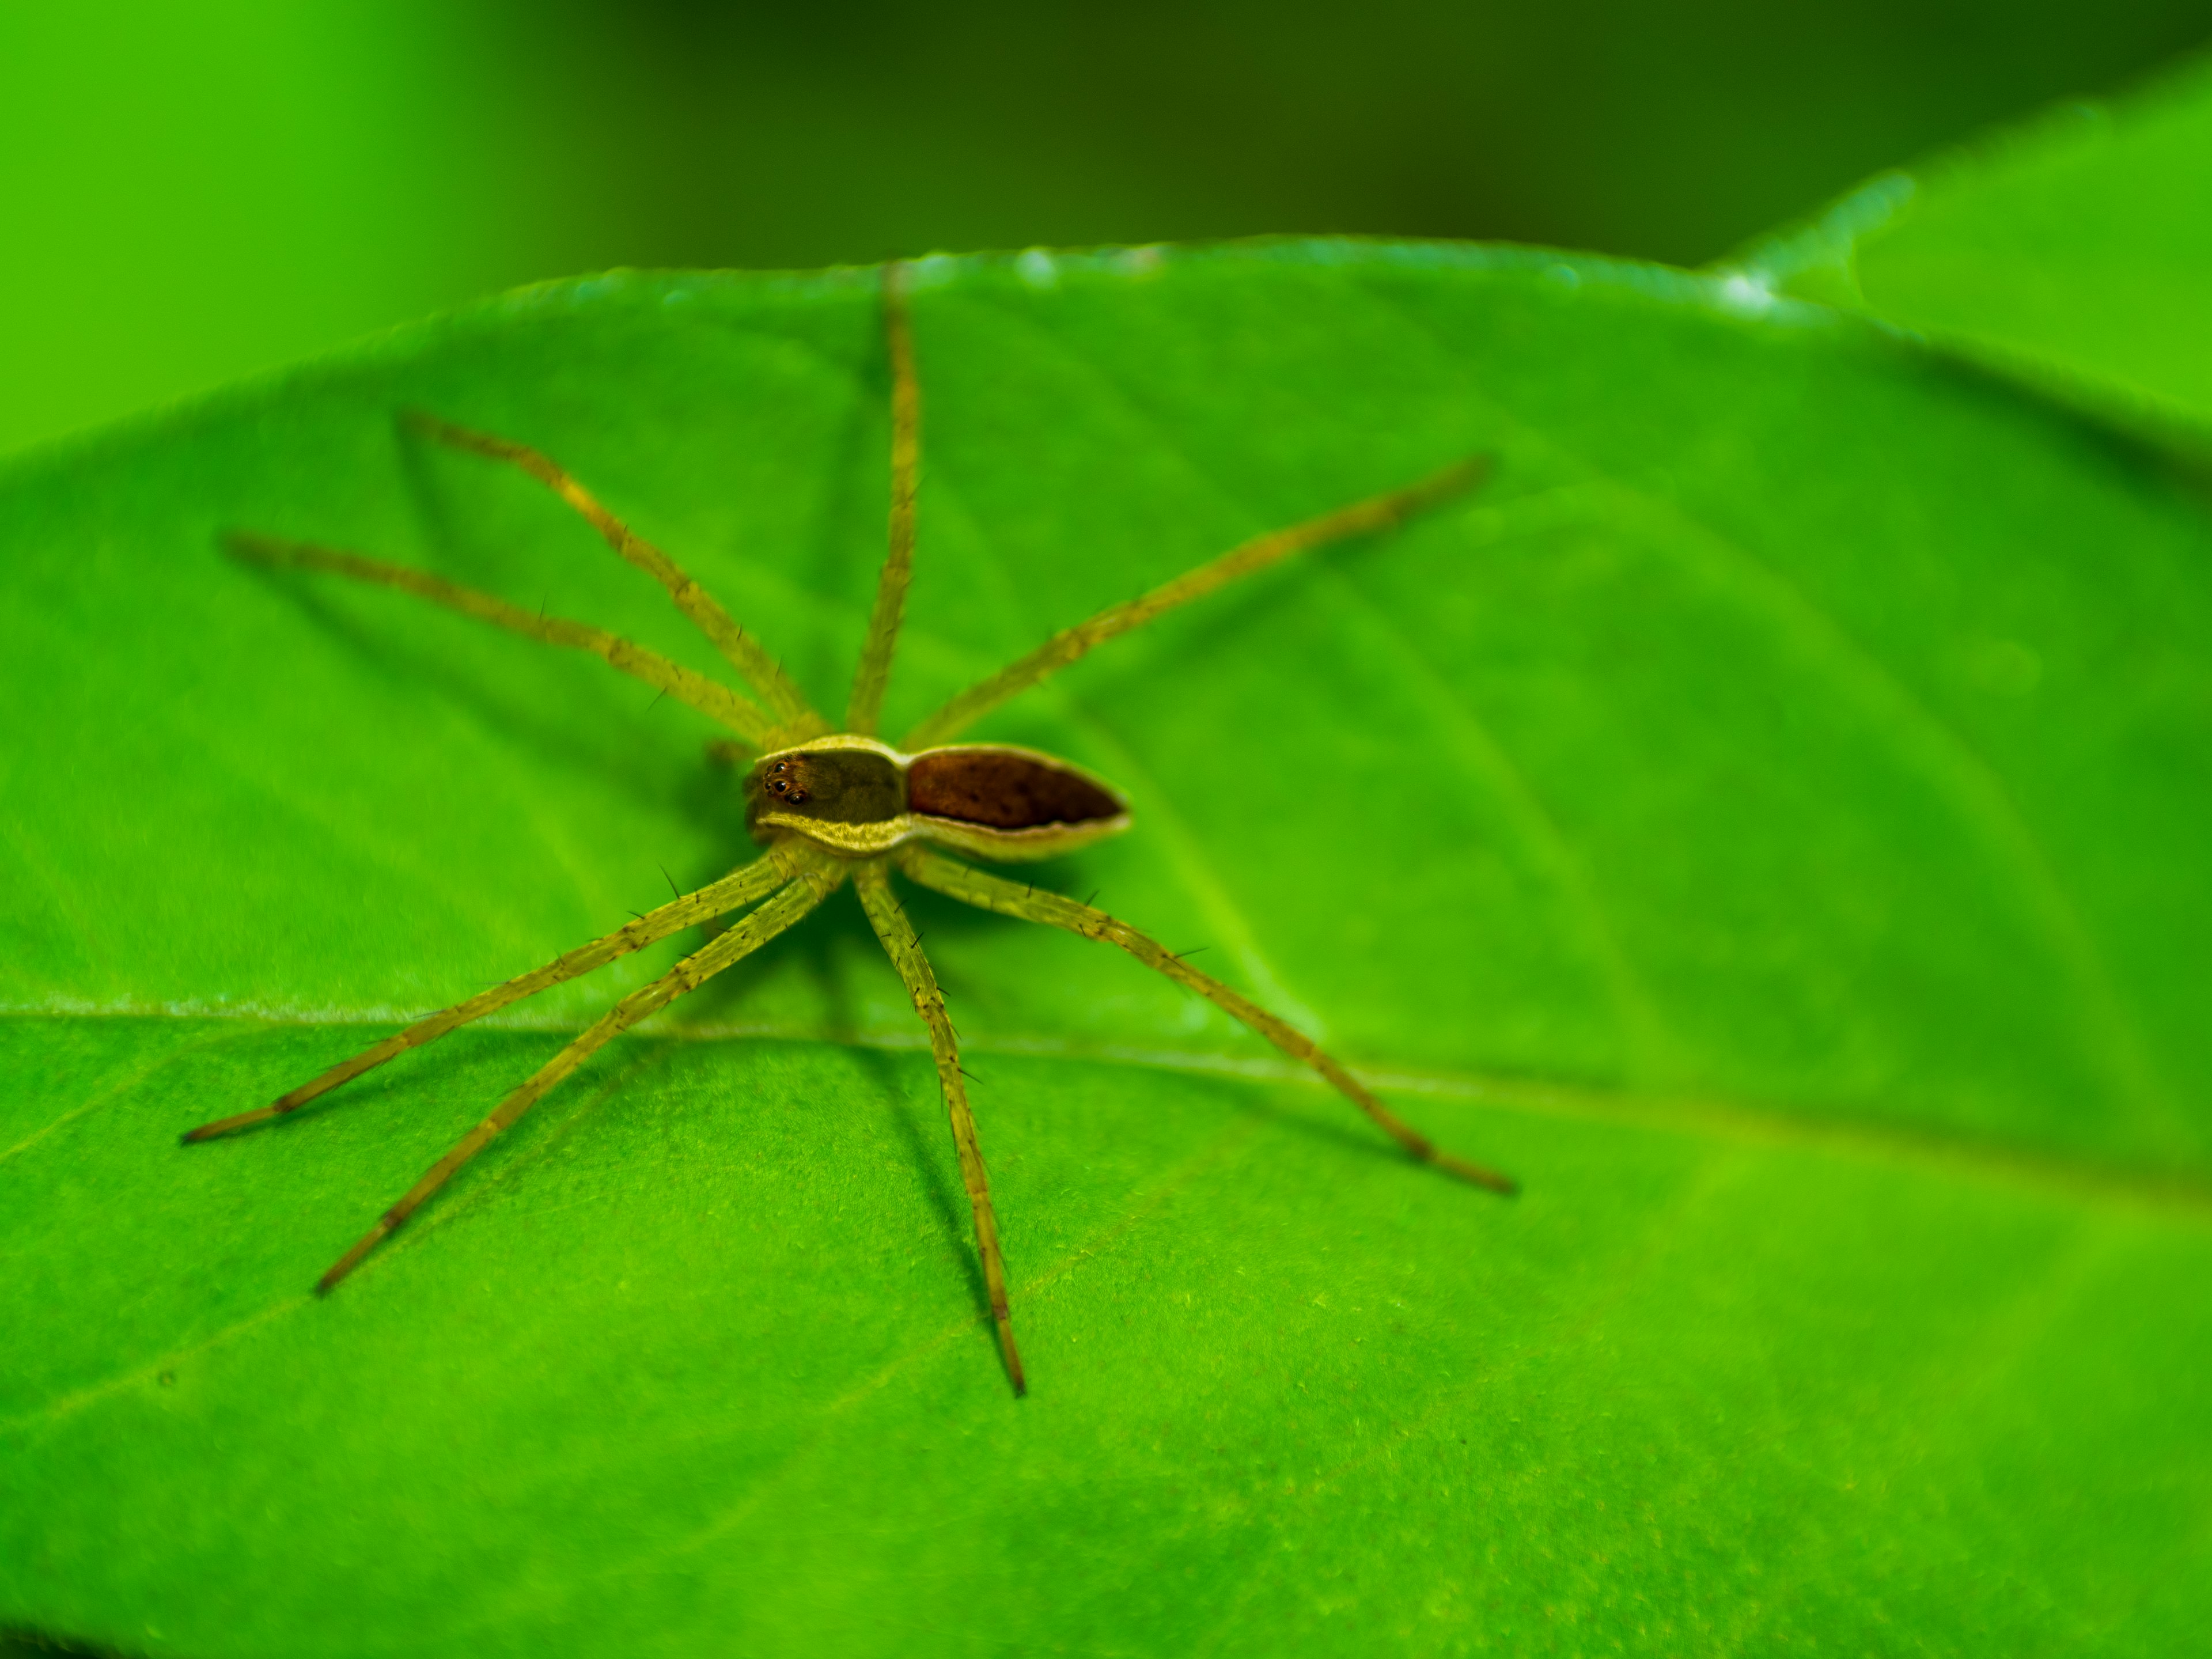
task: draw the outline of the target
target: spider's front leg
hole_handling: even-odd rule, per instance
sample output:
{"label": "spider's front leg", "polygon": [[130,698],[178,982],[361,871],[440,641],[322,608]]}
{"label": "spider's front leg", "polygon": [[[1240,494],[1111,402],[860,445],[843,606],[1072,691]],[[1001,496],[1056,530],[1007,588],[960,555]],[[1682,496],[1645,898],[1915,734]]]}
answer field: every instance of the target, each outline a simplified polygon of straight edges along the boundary
{"label": "spider's front leg", "polygon": [[910,994],[915,1007],[927,1028],[963,1178],[970,1200],[987,1290],[1009,1376],[1017,1396],[1026,1393],[1024,1370],[1012,1328],[1005,1269],[988,1179],[958,1060],[957,1041],[933,971],[913,927],[890,888],[882,860],[855,863],[852,878],[869,920]]}
{"label": "spider's front leg", "polygon": [[799,866],[797,876],[765,902],[656,981],[629,994],[515,1090],[423,1176],[317,1283],[317,1294],[327,1294],[458,1171],[601,1048],[632,1026],[695,989],[804,918],[838,886],[842,876],[824,860],[808,860]]}

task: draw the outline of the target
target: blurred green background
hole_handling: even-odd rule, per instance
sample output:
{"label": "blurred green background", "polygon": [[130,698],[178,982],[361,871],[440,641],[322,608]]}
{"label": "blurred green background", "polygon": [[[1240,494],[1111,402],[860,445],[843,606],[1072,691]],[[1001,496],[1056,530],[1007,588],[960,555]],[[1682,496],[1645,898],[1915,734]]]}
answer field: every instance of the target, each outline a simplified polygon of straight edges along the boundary
{"label": "blurred green background", "polygon": [[95,3],[0,9],[0,452],[116,417],[502,286],[611,264],[810,267],[927,250],[1338,231],[1528,240],[1698,264],[1877,170],[2059,97],[2112,91],[2212,34],[2204,0],[2110,0],[2096,8],[2033,0],[1884,0],[1778,9],[1733,0],[1532,5],[1138,0],[1079,9],[973,0],[769,8],[696,0],[396,0],[362,8],[286,0]]}

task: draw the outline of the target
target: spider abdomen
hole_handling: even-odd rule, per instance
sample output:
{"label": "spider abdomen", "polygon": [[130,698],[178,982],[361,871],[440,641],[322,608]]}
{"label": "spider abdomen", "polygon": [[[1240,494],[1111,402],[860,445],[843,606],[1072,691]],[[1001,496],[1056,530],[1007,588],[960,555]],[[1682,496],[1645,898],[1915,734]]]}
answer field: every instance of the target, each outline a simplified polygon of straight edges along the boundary
{"label": "spider abdomen", "polygon": [[908,808],[916,814],[1002,830],[1025,830],[1053,823],[1081,824],[1113,817],[1127,811],[1125,804],[1101,784],[1061,763],[1024,750],[997,746],[961,745],[930,750],[912,758],[907,774]]}

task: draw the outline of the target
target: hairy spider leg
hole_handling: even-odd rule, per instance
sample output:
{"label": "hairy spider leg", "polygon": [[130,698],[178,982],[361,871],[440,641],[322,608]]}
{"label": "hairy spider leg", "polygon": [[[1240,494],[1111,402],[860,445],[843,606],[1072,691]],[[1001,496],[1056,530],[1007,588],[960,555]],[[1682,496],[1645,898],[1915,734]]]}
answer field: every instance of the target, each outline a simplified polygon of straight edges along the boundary
{"label": "hairy spider leg", "polygon": [[1113,637],[1142,627],[1161,614],[1298,553],[1358,535],[1384,530],[1478,484],[1491,470],[1487,455],[1462,459],[1406,488],[1360,501],[1295,526],[1262,534],[1133,600],[1111,607],[1058,635],[1024,657],[959,694],[906,734],[901,746],[911,752],[945,744],[993,708],[1038,684]]}
{"label": "hairy spider leg", "polygon": [[662,550],[635,532],[607,510],[571,476],[544,453],[522,444],[450,423],[417,410],[405,416],[409,426],[441,443],[514,465],[550,488],[599,532],[617,556],[659,582],[676,605],[768,704],[775,726],[765,747],[782,747],[828,729],[775,658],[736,623],[721,605]]}
{"label": "hairy spider leg", "polygon": [[1010,1380],[1018,1396],[1026,1393],[1024,1375],[1012,1327],[1005,1268],[986,1170],[959,1065],[957,1041],[932,969],[908,920],[892,891],[881,860],[855,864],[852,878],[866,913],[910,994],[915,1006],[927,1029],[964,1182],[970,1201],[986,1287]]}
{"label": "hairy spider leg", "polygon": [[908,300],[909,266],[896,262],[884,267],[882,289],[886,347],[891,372],[891,495],[889,526],[889,545],[848,708],[843,731],[866,736],[877,735],[881,708],[910,583],[921,455],[921,404]]}
{"label": "hairy spider leg", "polygon": [[659,980],[628,995],[504,1100],[436,1164],[317,1282],[317,1293],[326,1294],[464,1165],[613,1037],[704,982],[801,920],[842,883],[844,874],[828,860],[807,860],[797,876],[767,901]]}
{"label": "hairy spider leg", "polygon": [[225,536],[225,546],[234,556],[270,568],[317,570],[400,590],[532,639],[597,654],[615,668],[654,687],[733,730],[759,748],[768,748],[779,730],[767,714],[746,698],[709,678],[632,642],[588,624],[557,617],[549,618],[427,572],[315,544],[232,531]]}
{"label": "hairy spider leg", "polygon": [[550,988],[590,973],[610,962],[697,924],[750,904],[790,881],[798,873],[798,863],[779,848],[702,889],[663,905],[621,928],[463,1002],[428,1017],[343,1061],[266,1106],[203,1125],[180,1136],[187,1145],[225,1135],[283,1116],[402,1054]]}
{"label": "hairy spider leg", "polygon": [[1104,913],[1061,896],[985,873],[915,845],[896,854],[901,871],[919,884],[978,908],[1064,929],[1120,947],[1154,970],[1199,993],[1286,1054],[1311,1066],[1416,1159],[1491,1190],[1511,1196],[1518,1187],[1508,1176],[1443,1152],[1392,1113],[1333,1058],[1298,1031],[1219,981],[1191,968],[1152,940]]}

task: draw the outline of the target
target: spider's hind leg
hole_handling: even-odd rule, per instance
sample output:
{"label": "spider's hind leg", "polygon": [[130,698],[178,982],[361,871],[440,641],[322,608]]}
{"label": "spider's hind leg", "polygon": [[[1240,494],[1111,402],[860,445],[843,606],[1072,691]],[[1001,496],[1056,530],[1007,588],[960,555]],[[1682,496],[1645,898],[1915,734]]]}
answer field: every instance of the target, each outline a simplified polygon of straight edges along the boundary
{"label": "spider's hind leg", "polygon": [[1445,1152],[1391,1112],[1336,1060],[1300,1032],[1225,985],[1190,967],[1152,939],[1101,911],[1066,898],[988,874],[914,845],[896,854],[902,871],[921,884],[983,909],[1057,927],[1123,949],[1150,968],[1201,994],[1286,1054],[1311,1066],[1415,1158],[1474,1183],[1509,1196],[1519,1189],[1510,1176]]}
{"label": "spider's hind leg", "polygon": [[928,1031],[963,1178],[970,1200],[986,1287],[1009,1376],[1017,1396],[1025,1393],[1025,1377],[1012,1328],[1005,1269],[986,1171],[958,1060],[957,1042],[932,969],[913,927],[893,893],[880,861],[855,865],[853,880],[868,918],[905,984]]}

